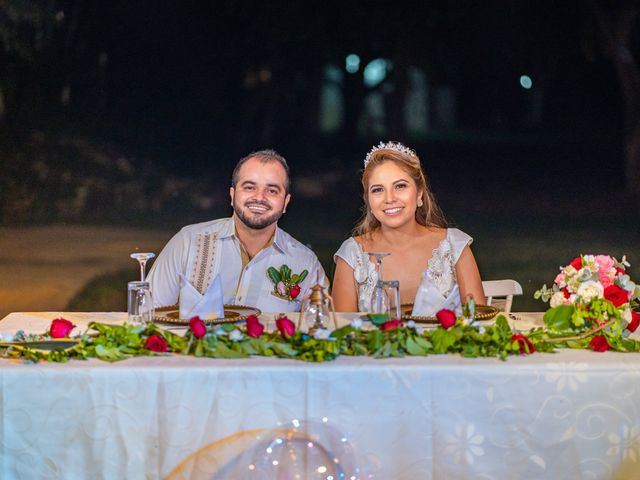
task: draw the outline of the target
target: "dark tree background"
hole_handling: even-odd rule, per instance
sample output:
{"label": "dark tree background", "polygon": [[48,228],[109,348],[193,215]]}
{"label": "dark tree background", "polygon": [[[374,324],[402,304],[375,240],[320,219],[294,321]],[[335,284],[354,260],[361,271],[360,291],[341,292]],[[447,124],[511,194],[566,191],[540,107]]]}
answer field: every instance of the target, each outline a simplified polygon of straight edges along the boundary
{"label": "dark tree background", "polygon": [[[594,0],[551,1],[313,2],[202,1],[164,2],[77,0],[3,0],[0,4],[0,201],[0,222],[7,224],[57,220],[126,221],[135,218],[198,217],[219,207],[224,211],[230,169],[239,157],[256,148],[275,147],[289,157],[296,175],[315,175],[318,183],[330,184],[354,173],[370,145],[384,139],[398,139],[416,147],[436,184],[458,185],[461,191],[481,188],[535,189],[538,193],[577,189],[576,182],[590,182],[596,175],[599,189],[612,191],[624,202],[638,201],[640,178],[640,126],[638,57],[640,36],[637,2]],[[419,132],[407,125],[405,110],[415,71],[425,79],[429,124]],[[323,88],[331,84],[340,91],[340,123],[329,131],[320,127]],[[377,58],[387,61],[384,77],[374,84],[364,82],[365,67]],[[345,71],[345,57],[357,53],[361,64],[355,73]],[[519,80],[524,74],[533,81],[531,89],[524,88]],[[380,114],[370,116],[374,96]],[[333,66],[335,79],[328,80],[328,66]],[[313,185],[303,183],[312,197]]]}

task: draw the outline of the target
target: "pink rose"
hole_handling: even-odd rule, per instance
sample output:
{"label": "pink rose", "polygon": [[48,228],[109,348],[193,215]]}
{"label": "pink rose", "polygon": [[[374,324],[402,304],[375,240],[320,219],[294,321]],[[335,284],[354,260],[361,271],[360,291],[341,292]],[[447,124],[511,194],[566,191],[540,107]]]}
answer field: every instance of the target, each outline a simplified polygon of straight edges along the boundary
{"label": "pink rose", "polygon": [[590,347],[595,351],[598,352],[602,352],[607,351],[610,347],[606,339],[603,335],[598,335],[593,337],[590,343]]}
{"label": "pink rose", "polygon": [[631,312],[632,318],[631,322],[627,325],[627,329],[631,332],[635,332],[640,323],[640,313],[638,312]]}
{"label": "pink rose", "polygon": [[191,330],[196,338],[201,338],[205,336],[207,332],[206,326],[203,320],[201,320],[199,316],[195,316],[190,319],[189,325]]}
{"label": "pink rose", "polygon": [[391,320],[383,323],[379,328],[381,331],[385,331],[395,329],[402,325],[402,320],[396,319],[395,320]]}
{"label": "pink rose", "polygon": [[249,315],[246,320],[246,331],[247,335],[256,338],[260,337],[264,331],[264,326],[259,321],[258,317],[255,315]]}
{"label": "pink rose", "polygon": [[609,286],[604,289],[604,298],[608,300],[616,307],[618,307],[629,301],[630,293],[614,284]]}
{"label": "pink rose", "polygon": [[276,286],[276,290],[279,294],[283,296],[286,295],[286,288],[285,284],[281,281],[279,281]]}
{"label": "pink rose", "polygon": [[601,276],[605,273],[610,272],[614,267],[614,261],[612,257],[604,255],[595,255],[595,261],[598,266],[598,270]]}
{"label": "pink rose", "polygon": [[446,309],[441,309],[436,313],[436,317],[440,323],[443,328],[447,329],[451,327],[455,324],[456,320],[456,315],[452,310]]}
{"label": "pink rose", "polygon": [[565,275],[563,272],[560,272],[556,277],[554,281],[555,284],[561,287],[564,285]]}
{"label": "pink rose", "polygon": [[50,336],[53,338],[62,338],[67,337],[72,330],[77,326],[71,322],[63,318],[59,318],[53,320],[50,327]]}
{"label": "pink rose", "polygon": [[168,344],[164,337],[157,335],[152,335],[147,338],[145,343],[145,347],[149,350],[155,352],[160,352],[158,353],[166,352],[168,348]]}
{"label": "pink rose", "polygon": [[613,284],[613,277],[612,279],[609,275],[603,274],[602,271],[599,275],[599,280],[603,287],[604,288],[606,288]]}
{"label": "pink rose", "polygon": [[281,317],[276,320],[276,328],[280,331],[281,335],[286,337],[289,336],[293,336],[295,332],[295,324],[289,319],[285,316],[286,317]]}
{"label": "pink rose", "polygon": [[521,334],[514,334],[511,338],[511,342],[517,342],[520,350],[520,355],[535,353],[535,348],[533,344],[529,338]]}
{"label": "pink rose", "polygon": [[297,284],[295,284],[290,290],[289,294],[292,299],[295,299],[300,293],[301,289],[299,285]]}

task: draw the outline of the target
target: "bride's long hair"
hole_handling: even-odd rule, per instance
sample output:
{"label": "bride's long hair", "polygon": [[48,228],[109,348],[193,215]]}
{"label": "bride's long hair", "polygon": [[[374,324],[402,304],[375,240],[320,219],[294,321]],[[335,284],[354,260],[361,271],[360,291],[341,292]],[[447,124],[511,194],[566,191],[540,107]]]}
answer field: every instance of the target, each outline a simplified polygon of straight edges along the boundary
{"label": "bride's long hair", "polygon": [[362,216],[354,228],[353,235],[366,235],[379,228],[381,224],[372,213],[368,200],[368,186],[370,175],[377,166],[387,161],[392,162],[408,174],[415,181],[418,191],[422,191],[422,206],[416,207],[415,218],[418,224],[429,227],[438,227],[447,228],[447,223],[443,213],[436,201],[421,167],[420,161],[417,155],[411,155],[392,148],[381,148],[371,152],[362,174],[363,200]]}

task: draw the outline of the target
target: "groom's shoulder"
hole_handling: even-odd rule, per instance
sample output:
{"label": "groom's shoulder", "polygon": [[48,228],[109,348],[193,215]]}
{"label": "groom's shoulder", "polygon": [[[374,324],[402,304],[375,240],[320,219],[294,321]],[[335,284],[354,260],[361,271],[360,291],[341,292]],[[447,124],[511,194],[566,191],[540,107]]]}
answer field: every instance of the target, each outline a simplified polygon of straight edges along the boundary
{"label": "groom's shoulder", "polygon": [[291,235],[278,227],[278,242],[282,243],[282,247],[286,252],[296,256],[307,256],[316,259],[317,257],[314,251],[308,246],[304,244],[296,239]]}
{"label": "groom's shoulder", "polygon": [[187,225],[181,228],[179,233],[185,235],[189,236],[203,234],[210,234],[219,232],[229,225],[230,218],[221,218],[203,222]]}

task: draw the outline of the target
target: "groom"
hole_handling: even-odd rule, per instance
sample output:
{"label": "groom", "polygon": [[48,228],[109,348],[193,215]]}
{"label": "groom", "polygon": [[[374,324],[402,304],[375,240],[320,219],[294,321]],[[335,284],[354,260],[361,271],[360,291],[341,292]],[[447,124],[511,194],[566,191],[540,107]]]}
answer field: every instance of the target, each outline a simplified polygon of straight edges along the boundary
{"label": "groom", "polygon": [[[260,150],[240,159],[233,172],[230,196],[234,213],[231,217],[185,226],[169,241],[156,260],[148,276],[156,306],[171,306],[178,303],[180,288],[180,272],[203,295],[216,276],[220,273],[224,303],[256,307],[264,312],[279,312],[296,311],[301,307],[299,301],[320,278],[324,285],[328,284],[324,271],[315,254],[308,248],[278,227],[276,222],[285,212],[291,197],[289,171],[286,159],[273,150]],[[279,271],[284,264],[290,268],[292,277],[307,269],[308,273],[296,289],[293,283],[288,287],[275,283],[266,271],[272,267]]]}

